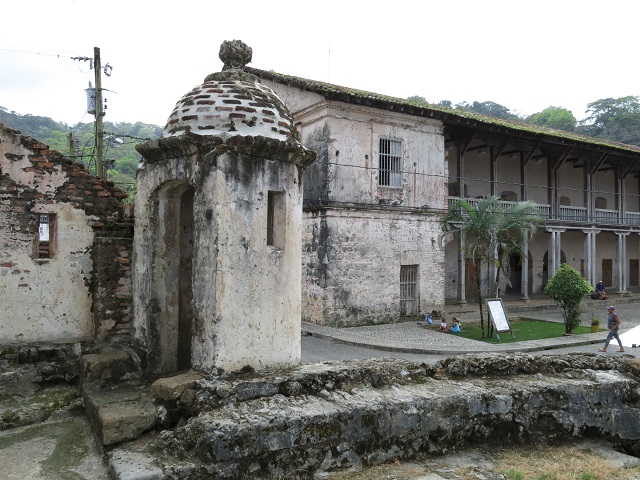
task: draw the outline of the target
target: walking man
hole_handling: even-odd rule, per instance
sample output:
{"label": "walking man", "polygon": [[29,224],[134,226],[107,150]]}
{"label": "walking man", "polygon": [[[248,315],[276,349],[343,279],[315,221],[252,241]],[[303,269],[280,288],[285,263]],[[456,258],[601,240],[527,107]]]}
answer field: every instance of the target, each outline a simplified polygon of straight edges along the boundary
{"label": "walking man", "polygon": [[619,316],[615,312],[614,306],[610,306],[607,308],[608,312],[608,322],[607,327],[609,331],[603,348],[599,348],[599,351],[605,352],[612,338],[616,338],[617,341],[620,347],[619,352],[625,352],[618,334],[619,327],[621,322]]}

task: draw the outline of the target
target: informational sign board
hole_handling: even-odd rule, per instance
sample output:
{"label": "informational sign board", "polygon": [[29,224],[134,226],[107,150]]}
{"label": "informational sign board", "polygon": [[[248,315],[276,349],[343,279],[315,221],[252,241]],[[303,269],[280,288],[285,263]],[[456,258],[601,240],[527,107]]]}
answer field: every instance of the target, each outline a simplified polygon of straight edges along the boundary
{"label": "informational sign board", "polygon": [[486,303],[499,341],[500,338],[498,333],[503,332],[510,332],[513,338],[516,338],[514,336],[503,305],[502,299],[498,298],[491,299],[487,299]]}

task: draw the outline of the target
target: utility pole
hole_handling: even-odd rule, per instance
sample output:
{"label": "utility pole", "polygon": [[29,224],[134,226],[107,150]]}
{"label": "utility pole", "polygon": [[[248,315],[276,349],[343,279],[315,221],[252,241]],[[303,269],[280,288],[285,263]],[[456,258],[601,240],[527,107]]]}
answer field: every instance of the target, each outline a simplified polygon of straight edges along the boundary
{"label": "utility pole", "polygon": [[75,144],[73,136],[73,132],[69,132],[68,135],[69,148],[70,154],[70,158],[72,162],[76,162],[76,155]]}
{"label": "utility pole", "polygon": [[106,179],[106,171],[104,167],[104,147],[103,104],[101,80],[101,69],[100,48],[94,46],[95,92],[95,129],[96,163],[96,175],[101,178]]}

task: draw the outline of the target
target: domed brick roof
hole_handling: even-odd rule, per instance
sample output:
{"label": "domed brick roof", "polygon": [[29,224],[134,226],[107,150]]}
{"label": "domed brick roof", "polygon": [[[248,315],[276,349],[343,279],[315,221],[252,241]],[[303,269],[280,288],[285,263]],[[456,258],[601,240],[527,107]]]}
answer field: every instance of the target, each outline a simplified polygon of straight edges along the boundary
{"label": "domed brick roof", "polygon": [[251,59],[251,49],[242,42],[236,40],[222,43],[219,56],[224,63],[223,71],[207,76],[202,84],[195,87],[178,101],[168,120],[163,132],[163,137],[179,136],[187,132],[200,135],[219,136],[225,138],[233,136],[262,136],[285,141],[298,138],[291,115],[279,97],[269,88],[261,84],[259,78],[241,70]]}

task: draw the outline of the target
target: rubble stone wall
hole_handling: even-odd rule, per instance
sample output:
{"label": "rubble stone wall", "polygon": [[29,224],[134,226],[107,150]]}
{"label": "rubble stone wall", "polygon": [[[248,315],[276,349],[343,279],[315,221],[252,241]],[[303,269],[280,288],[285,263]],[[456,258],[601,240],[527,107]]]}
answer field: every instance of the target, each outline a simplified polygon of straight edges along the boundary
{"label": "rubble stone wall", "polygon": [[290,372],[252,378],[217,379],[199,382],[194,396],[192,418],[177,429],[163,432],[155,444],[165,453],[163,469],[168,478],[193,479],[214,478],[229,479],[252,478],[316,478],[324,472],[454,451],[477,445],[485,446],[557,441],[594,436],[622,444],[634,444],[640,440],[640,398],[637,391],[640,365],[636,359],[608,358],[585,354],[576,356],[480,355],[450,358],[435,368],[418,363],[385,359],[304,366]]}

